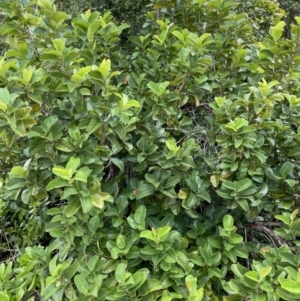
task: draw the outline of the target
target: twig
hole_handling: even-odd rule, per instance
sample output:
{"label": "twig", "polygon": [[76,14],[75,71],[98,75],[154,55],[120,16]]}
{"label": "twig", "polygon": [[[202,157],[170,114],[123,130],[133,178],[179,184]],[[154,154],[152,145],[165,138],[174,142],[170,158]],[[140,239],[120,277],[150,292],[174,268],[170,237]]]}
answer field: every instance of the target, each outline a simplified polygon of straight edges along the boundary
{"label": "twig", "polygon": [[267,226],[271,227],[273,226],[282,227],[283,225],[283,223],[281,222],[255,222],[251,224],[247,224],[243,227],[252,227]]}
{"label": "twig", "polygon": [[276,236],[275,232],[271,229],[266,226],[278,226],[282,227],[283,225],[283,223],[279,222],[256,222],[254,223],[245,225],[244,227],[241,227],[241,229],[256,229],[262,231],[265,235],[266,233],[273,242],[276,247],[276,242],[277,244],[278,245],[285,245],[291,247],[290,243],[284,239],[277,235]]}

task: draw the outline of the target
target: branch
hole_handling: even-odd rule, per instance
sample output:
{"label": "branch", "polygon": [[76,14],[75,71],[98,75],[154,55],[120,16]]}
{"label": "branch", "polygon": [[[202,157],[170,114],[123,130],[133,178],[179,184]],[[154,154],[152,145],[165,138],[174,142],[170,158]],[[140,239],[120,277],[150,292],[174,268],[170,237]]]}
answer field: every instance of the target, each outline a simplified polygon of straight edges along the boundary
{"label": "branch", "polygon": [[270,227],[274,226],[281,227],[283,226],[283,223],[281,222],[255,222],[251,224],[247,224],[243,227],[249,228],[248,227],[252,228],[251,227],[269,226]]}
{"label": "branch", "polygon": [[276,234],[275,233],[272,229],[268,228],[267,226],[271,227],[274,226],[282,227],[283,225],[283,223],[279,222],[256,222],[254,223],[245,225],[244,227],[241,227],[241,229],[245,229],[248,230],[252,228],[252,229],[256,229],[263,232],[268,235],[269,235],[269,237],[275,241],[279,246],[284,245],[291,247],[290,243],[286,240]]}

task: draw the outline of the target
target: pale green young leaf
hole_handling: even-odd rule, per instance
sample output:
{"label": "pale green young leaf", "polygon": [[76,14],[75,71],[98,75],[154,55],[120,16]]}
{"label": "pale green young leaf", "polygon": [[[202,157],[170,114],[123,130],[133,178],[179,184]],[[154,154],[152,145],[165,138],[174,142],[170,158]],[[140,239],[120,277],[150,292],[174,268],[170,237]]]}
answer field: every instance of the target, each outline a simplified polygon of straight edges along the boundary
{"label": "pale green young leaf", "polygon": [[156,238],[153,233],[154,232],[149,230],[145,230],[141,232],[140,235],[141,238],[145,238],[151,240],[151,241],[155,241],[156,239]]}
{"label": "pale green young leaf", "polygon": [[170,151],[176,153],[180,150],[180,146],[178,146],[176,145],[176,141],[173,137],[172,139],[168,139],[166,142],[166,145]]}
{"label": "pale green young leaf", "polygon": [[281,287],[287,291],[292,294],[297,294],[299,297],[300,293],[300,289],[299,282],[291,280],[290,280],[283,282],[281,285]]}
{"label": "pale green young leaf", "polygon": [[171,229],[171,227],[167,226],[160,228],[157,229],[157,235],[156,235],[158,239],[160,242],[164,242],[168,237],[169,233]]}
{"label": "pale green young leaf", "polygon": [[270,34],[273,38],[276,43],[281,37],[283,32],[283,30],[284,26],[285,28],[286,23],[283,21],[278,22],[275,26],[274,26],[270,28],[269,32]]}
{"label": "pale green young leaf", "polygon": [[101,63],[99,68],[97,70],[101,73],[103,77],[107,77],[111,69],[111,61],[108,59],[104,59]]}
{"label": "pale green young leaf", "polygon": [[68,170],[67,171],[64,167],[58,166],[54,167],[53,166],[52,172],[59,177],[65,180],[70,180],[71,177],[70,176]]}
{"label": "pale green young leaf", "polygon": [[66,166],[66,170],[70,173],[69,174],[71,178],[72,176],[80,164],[80,160],[79,158],[71,157],[68,162]]}

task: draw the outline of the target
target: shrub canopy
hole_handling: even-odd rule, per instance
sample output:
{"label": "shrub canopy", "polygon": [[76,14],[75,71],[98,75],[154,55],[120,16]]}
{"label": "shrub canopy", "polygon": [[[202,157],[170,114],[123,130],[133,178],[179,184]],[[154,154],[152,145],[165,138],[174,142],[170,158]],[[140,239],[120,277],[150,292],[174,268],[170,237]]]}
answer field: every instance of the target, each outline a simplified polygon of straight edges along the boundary
{"label": "shrub canopy", "polygon": [[300,17],[291,25],[289,38],[284,37],[284,12],[271,0],[234,1],[228,0],[205,0],[157,1],[147,14],[141,36],[130,36],[127,46],[120,43],[120,36],[128,30],[128,24],[116,24],[110,14],[89,10],[72,18],[49,0],[0,3],[0,10],[5,19],[0,31],[9,47],[0,58],[0,155],[1,159],[0,200],[1,237],[0,256],[0,299],[4,301],[36,300],[53,301],[69,300],[96,301],[115,300],[152,301],[188,300],[192,301],[299,300],[300,222],[298,215],[299,200],[300,112]]}

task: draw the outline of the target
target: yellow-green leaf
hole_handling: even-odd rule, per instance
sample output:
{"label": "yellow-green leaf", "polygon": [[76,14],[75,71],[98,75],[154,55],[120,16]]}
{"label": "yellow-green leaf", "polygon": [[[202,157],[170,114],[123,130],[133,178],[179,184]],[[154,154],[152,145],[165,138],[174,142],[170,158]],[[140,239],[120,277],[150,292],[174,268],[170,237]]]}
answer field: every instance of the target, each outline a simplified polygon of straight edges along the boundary
{"label": "yellow-green leaf", "polygon": [[97,207],[101,209],[104,207],[104,201],[108,200],[110,195],[108,193],[102,192],[97,193],[99,194],[93,194],[92,197],[92,202],[93,206]]}
{"label": "yellow-green leaf", "polygon": [[103,77],[106,77],[109,73],[111,69],[111,63],[110,59],[104,59],[101,63],[99,68],[96,70],[100,71]]}
{"label": "yellow-green leaf", "polygon": [[178,194],[178,198],[183,200],[187,198],[188,194],[185,190],[181,189],[180,190]]}
{"label": "yellow-green leaf", "polygon": [[59,177],[66,180],[69,180],[70,178],[68,170],[65,169],[65,168],[58,166],[54,167],[53,166],[52,172]]}
{"label": "yellow-green leaf", "polygon": [[6,112],[7,108],[7,106],[4,102],[0,100],[0,110],[3,110],[1,111]]}
{"label": "yellow-green leaf", "polygon": [[214,188],[217,188],[219,184],[220,179],[220,175],[214,174],[212,176],[211,174],[210,181],[211,183]]}
{"label": "yellow-green leaf", "polygon": [[259,271],[259,274],[260,278],[264,278],[265,277],[272,271],[272,267],[270,266],[268,266]]}

